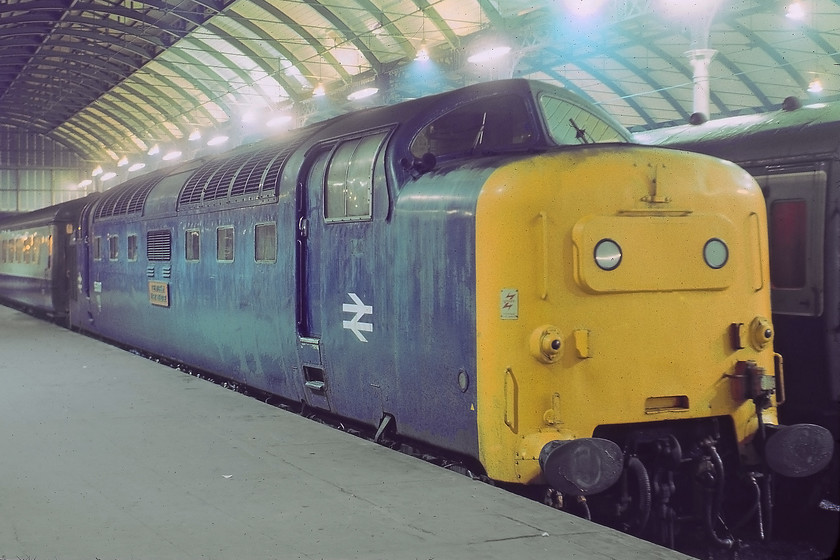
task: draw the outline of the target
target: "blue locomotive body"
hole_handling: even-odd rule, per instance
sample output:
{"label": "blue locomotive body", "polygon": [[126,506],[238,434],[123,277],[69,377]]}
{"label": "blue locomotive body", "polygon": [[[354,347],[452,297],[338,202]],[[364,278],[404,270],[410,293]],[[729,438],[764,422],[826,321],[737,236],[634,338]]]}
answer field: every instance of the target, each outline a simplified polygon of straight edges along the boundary
{"label": "blue locomotive body", "polygon": [[[445,104],[419,99],[411,111],[384,108],[347,116],[305,129],[285,143],[248,147],[226,157],[140,180],[107,194],[87,212],[81,230],[79,283],[82,293],[72,314],[78,327],[262,390],[374,426],[398,415],[400,434],[473,456],[478,454],[475,408],[475,208],[479,190],[494,166],[446,164],[445,160],[431,173],[412,175],[412,167],[393,163],[413,157],[408,147],[421,123],[440,116],[423,110],[431,106],[441,114],[493,92],[482,86]],[[441,422],[439,410],[471,410]],[[523,82],[512,82],[512,91],[526,92]],[[548,146],[534,135],[532,148]]]}

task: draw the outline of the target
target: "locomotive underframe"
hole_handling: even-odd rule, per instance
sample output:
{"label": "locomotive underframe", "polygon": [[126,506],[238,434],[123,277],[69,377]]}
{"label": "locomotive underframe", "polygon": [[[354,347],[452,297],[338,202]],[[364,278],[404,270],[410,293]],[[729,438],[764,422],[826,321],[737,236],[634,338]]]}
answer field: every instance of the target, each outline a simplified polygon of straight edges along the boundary
{"label": "locomotive underframe", "polygon": [[742,464],[731,418],[724,417],[682,421],[670,421],[620,426],[600,426],[593,435],[617,442],[624,452],[624,470],[619,482],[607,491],[589,499],[594,518],[636,535],[654,540],[673,548],[683,526],[702,524],[708,538],[719,546],[730,548],[736,543],[733,533],[744,526],[766,538],[770,532],[772,477],[768,471]]}

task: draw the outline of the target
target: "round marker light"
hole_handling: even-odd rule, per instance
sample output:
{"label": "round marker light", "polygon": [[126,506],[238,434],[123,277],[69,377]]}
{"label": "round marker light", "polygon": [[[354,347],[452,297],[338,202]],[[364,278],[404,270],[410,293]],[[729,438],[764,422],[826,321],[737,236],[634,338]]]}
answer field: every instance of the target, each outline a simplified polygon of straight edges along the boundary
{"label": "round marker light", "polygon": [[707,265],[713,269],[720,269],[725,265],[728,259],[728,248],[724,241],[717,238],[712,238],[707,241],[704,247],[703,252],[704,259]]}
{"label": "round marker light", "polygon": [[595,246],[594,257],[597,266],[603,270],[610,271],[618,267],[622,258],[622,254],[620,246],[614,241],[610,239],[603,239]]}

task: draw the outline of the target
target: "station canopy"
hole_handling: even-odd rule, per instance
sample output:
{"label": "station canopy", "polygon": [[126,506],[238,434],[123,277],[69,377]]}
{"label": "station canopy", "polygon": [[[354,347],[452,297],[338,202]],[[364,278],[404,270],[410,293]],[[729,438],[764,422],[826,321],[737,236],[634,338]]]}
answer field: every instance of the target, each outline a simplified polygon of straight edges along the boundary
{"label": "station canopy", "polygon": [[0,127],[50,139],[92,162],[107,164],[183,142],[235,136],[240,142],[269,135],[268,125],[294,127],[367,105],[392,103],[481,81],[511,77],[529,77],[561,85],[600,105],[633,131],[685,123],[695,112],[713,118],[778,109],[786,97],[797,97],[804,102],[837,99],[840,89],[840,0],[777,1],[771,0],[265,0],[1,0],[0,5]]}

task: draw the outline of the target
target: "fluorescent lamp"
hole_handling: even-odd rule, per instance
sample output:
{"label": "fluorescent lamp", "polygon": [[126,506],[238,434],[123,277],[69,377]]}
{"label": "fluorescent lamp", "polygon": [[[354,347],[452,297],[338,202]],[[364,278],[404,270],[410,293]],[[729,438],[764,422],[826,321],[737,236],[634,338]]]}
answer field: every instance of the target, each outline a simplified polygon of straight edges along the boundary
{"label": "fluorescent lamp", "polygon": [[375,94],[379,91],[377,87],[369,87],[351,93],[346,97],[350,101],[355,101],[363,99],[371,96]]}
{"label": "fluorescent lamp", "polygon": [[467,58],[468,62],[476,64],[485,63],[502,57],[508,54],[511,50],[511,46],[499,46],[497,47],[492,47],[478,52]]}

